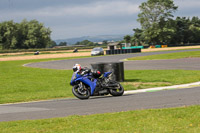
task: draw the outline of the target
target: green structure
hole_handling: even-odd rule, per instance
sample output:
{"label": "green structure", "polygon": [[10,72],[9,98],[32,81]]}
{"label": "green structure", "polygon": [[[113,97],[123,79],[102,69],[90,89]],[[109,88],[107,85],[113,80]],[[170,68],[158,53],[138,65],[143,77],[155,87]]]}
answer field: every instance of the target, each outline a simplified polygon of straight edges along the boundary
{"label": "green structure", "polygon": [[138,48],[143,49],[145,47],[143,46],[133,46],[129,47],[122,47],[122,49],[133,49]]}

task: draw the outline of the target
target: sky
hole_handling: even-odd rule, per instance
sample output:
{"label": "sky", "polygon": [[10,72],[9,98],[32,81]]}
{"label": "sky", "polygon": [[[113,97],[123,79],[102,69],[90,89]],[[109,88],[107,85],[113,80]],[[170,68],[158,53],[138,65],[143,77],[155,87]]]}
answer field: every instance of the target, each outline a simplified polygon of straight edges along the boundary
{"label": "sky", "polygon": [[[12,20],[15,22],[20,22],[24,19],[31,20],[35,19],[44,24],[45,26],[50,28],[52,32],[51,37],[54,40],[85,36],[106,35],[120,35],[133,34],[132,29],[136,28],[140,28],[140,24],[137,21],[137,16],[140,11],[139,9],[139,5],[147,0],[0,0],[0,22]],[[174,13],[174,16],[189,17],[197,16],[200,17],[200,0],[174,0],[174,4],[178,6],[178,10]]]}

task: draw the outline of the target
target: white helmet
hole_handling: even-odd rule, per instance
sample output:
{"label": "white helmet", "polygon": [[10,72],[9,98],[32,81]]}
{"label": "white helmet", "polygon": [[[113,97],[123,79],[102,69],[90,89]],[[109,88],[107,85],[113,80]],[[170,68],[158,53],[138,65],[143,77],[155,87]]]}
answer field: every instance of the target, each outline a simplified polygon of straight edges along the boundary
{"label": "white helmet", "polygon": [[81,65],[79,64],[75,64],[73,67],[73,71],[76,72],[80,72],[81,68]]}

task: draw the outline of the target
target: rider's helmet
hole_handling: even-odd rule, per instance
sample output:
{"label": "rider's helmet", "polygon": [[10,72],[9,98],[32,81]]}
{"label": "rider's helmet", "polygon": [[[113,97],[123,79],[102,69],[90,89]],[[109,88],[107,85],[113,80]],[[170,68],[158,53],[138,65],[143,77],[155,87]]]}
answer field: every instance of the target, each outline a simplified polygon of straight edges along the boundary
{"label": "rider's helmet", "polygon": [[73,67],[73,71],[76,72],[80,72],[81,70],[81,65],[79,64],[75,64]]}

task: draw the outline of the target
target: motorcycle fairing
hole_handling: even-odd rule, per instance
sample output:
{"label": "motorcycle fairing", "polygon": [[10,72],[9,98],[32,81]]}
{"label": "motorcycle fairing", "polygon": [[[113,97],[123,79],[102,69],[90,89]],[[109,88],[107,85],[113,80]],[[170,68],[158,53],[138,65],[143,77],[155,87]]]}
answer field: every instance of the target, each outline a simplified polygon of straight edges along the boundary
{"label": "motorcycle fairing", "polygon": [[77,77],[73,82],[72,84],[78,81],[80,81],[87,85],[91,88],[91,94],[92,96],[96,87],[96,85],[97,79],[94,79],[94,81],[89,80],[87,76],[89,75],[80,76],[82,75],[76,74],[76,78]]}
{"label": "motorcycle fairing", "polygon": [[105,72],[104,75],[104,77],[108,77],[112,72]]}

